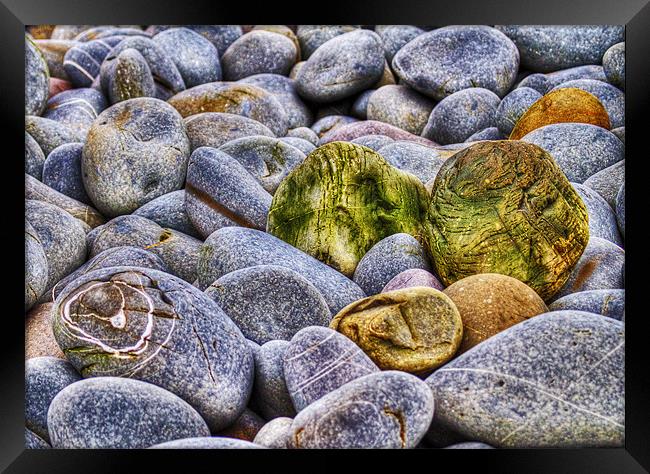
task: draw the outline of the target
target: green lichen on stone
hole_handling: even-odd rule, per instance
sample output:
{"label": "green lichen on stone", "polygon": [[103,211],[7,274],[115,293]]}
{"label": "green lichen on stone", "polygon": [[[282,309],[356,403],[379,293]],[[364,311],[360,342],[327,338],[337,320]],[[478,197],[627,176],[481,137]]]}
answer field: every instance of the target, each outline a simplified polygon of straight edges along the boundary
{"label": "green lichen on stone", "polygon": [[546,301],[562,287],[585,248],[589,239],[587,208],[565,176],[549,154],[535,145],[519,141],[492,141],[478,143],[456,154],[443,165],[433,184],[427,222],[427,246],[436,271],[446,286],[470,275],[482,273],[498,273],[516,278],[533,288]]}
{"label": "green lichen on stone", "polygon": [[375,243],[392,234],[405,232],[421,240],[422,235],[421,224],[424,220],[428,197],[425,188],[417,178],[393,167],[378,154],[369,148],[346,142],[331,142],[316,149],[280,184],[274,196],[267,224],[267,231],[349,276],[353,274],[358,262]]}

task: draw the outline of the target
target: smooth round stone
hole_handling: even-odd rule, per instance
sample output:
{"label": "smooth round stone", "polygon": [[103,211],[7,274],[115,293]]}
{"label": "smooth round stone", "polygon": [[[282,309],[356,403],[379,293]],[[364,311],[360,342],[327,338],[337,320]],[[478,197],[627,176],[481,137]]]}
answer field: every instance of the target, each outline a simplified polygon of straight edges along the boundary
{"label": "smooth round stone", "polygon": [[178,110],[183,117],[209,112],[225,113],[239,115],[252,119],[262,124],[272,131],[277,136],[285,136],[289,127],[288,117],[283,106],[273,94],[259,87],[250,84],[236,83],[221,83],[217,82],[199,85],[177,94],[169,99],[168,103]]}
{"label": "smooth round stone", "polygon": [[414,448],[424,436],[433,417],[434,407],[434,397],[424,383],[415,376],[397,371],[384,371],[359,378],[324,396],[297,414],[291,426],[291,435],[296,448]]}
{"label": "smooth round stone", "polygon": [[299,41],[294,31],[295,26],[290,27],[286,25],[255,25],[251,31],[261,30],[265,31],[279,34],[284,36],[291,40],[295,47],[296,51],[296,61],[299,61],[301,56],[300,51],[300,46]]}
{"label": "smooth round stone", "polygon": [[350,112],[354,117],[363,120],[367,120],[367,109],[370,96],[377,90],[373,89],[369,89],[360,93],[354,101],[351,107]]}
{"label": "smooth round stone", "polygon": [[48,262],[44,247],[36,229],[30,224],[28,220],[25,220],[25,310],[29,310],[39,299],[46,292],[48,281]]}
{"label": "smooth round stone", "polygon": [[75,39],[76,36],[80,34],[84,31],[93,27],[93,25],[56,25],[51,32],[50,37],[51,39],[70,40]]}
{"label": "smooth round stone", "polygon": [[149,449],[262,449],[263,447],[247,441],[224,437],[207,437],[198,437],[179,439],[157,444],[149,447]]}
{"label": "smooth round stone", "polygon": [[128,246],[137,247],[151,252],[160,257],[170,273],[188,282],[193,282],[197,276],[197,263],[201,246],[201,241],[177,231],[168,228],[164,228],[152,221],[143,217],[134,215],[125,215],[114,219],[88,233],[87,239],[91,258],[112,247]]}
{"label": "smooth round stone", "polygon": [[602,60],[604,73],[608,82],[622,90],[625,91],[625,42],[621,42],[610,47],[604,54]]}
{"label": "smooth round stone", "polygon": [[498,334],[439,369],[426,379],[436,401],[436,408],[430,434],[447,427],[472,440],[483,442],[498,448],[622,447],[624,438],[624,325],[612,319],[578,311],[559,311],[536,316]]}
{"label": "smooth round stone", "polygon": [[302,152],[305,156],[315,149],[316,149],[316,145],[307,140],[301,138],[288,136],[279,138],[279,141],[283,142],[296,148]]}
{"label": "smooth round stone", "polygon": [[100,80],[111,104],[131,99],[142,97],[156,97],[157,93],[153,74],[144,56],[136,49],[130,48],[123,50],[116,58],[108,60],[110,65],[102,68],[100,74]]}
{"label": "smooth round stone", "polygon": [[[353,143],[367,147],[377,152],[384,147],[395,142],[392,138],[386,136],[378,135],[367,135],[351,140],[351,143]],[[384,155],[380,153],[391,165],[391,157]]]}
{"label": "smooth round stone", "polygon": [[469,26],[446,26],[420,35],[401,48],[395,55],[392,62],[393,69],[403,82],[420,92],[439,101],[454,93],[467,88],[484,88],[502,97],[509,91],[514,83],[519,65],[519,54],[513,42],[496,29],[487,26],[471,25]]}
{"label": "smooth round stone", "polygon": [[618,192],[616,197],[615,208],[616,217],[619,229],[623,238],[625,235],[625,183],[623,183],[620,188]]}
{"label": "smooth round stone", "polygon": [[345,125],[351,123],[358,122],[357,118],[341,115],[329,115],[317,120],[312,124],[311,129],[320,138],[326,134],[344,126]]}
{"label": "smooth round stone", "polygon": [[155,98],[139,98],[123,101],[110,107],[100,114],[90,129],[83,151],[81,162],[84,186],[89,197],[102,214],[109,216],[128,214],[155,198],[183,187],[190,150],[190,144],[181,116],[168,104]]}
{"label": "smooth round stone", "polygon": [[156,223],[162,227],[168,228],[179,231],[185,234],[197,238],[201,236],[191,223],[185,208],[185,190],[182,189],[165,194],[148,202],[133,212],[132,214],[144,217]]}
{"label": "smooth round stone", "polygon": [[42,179],[42,171],[46,157],[45,156],[39,145],[30,134],[25,131],[25,173],[30,175],[39,180]]}
{"label": "smooth round stone", "polygon": [[304,277],[317,288],[326,301],[331,313],[334,314],[348,304],[365,296],[362,290],[348,278],[307,254],[268,233],[253,229],[238,227],[225,227],[210,235],[201,249],[197,266],[199,288],[205,289],[216,280],[226,274],[240,269],[258,265],[262,262],[267,265],[279,265],[295,271]]}
{"label": "smooth round stone", "polygon": [[274,195],[267,221],[267,232],[322,261],[347,276],[352,276],[359,261],[371,247],[385,237],[400,232],[416,235],[420,233],[420,217],[425,211],[428,197],[423,185],[415,176],[392,167],[380,155],[366,147],[344,142],[333,142],[320,147],[309,155],[281,184]]}
{"label": "smooth round stone", "polygon": [[617,88],[605,82],[592,79],[579,79],[562,83],[552,89],[555,90],[569,88],[575,88],[583,90],[592,94],[600,101],[605,108],[609,116],[611,128],[617,128],[625,125],[625,94]]}
{"label": "smooth round stone", "polygon": [[43,303],[35,306],[26,313],[25,322],[25,360],[37,357],[54,357],[65,360],[65,356],[55,340],[52,328],[53,315],[52,311],[53,303]]}
{"label": "smooth round stone", "polygon": [[583,185],[576,183],[571,183],[586,206],[589,217],[589,233],[590,237],[599,237],[614,243],[622,248],[623,242],[618,230],[615,212],[605,200],[595,191]]}
{"label": "smooth round stone", "polygon": [[539,73],[535,73],[526,76],[514,87],[519,88],[527,87],[536,91],[542,95],[546,94],[552,86],[549,79],[546,74]]}
{"label": "smooth round stone", "polygon": [[279,74],[273,74],[267,73],[252,75],[240,80],[239,83],[250,84],[259,87],[273,94],[284,108],[288,118],[288,127],[291,129],[302,127],[309,127],[313,121],[313,114],[309,108],[298,95],[295,89],[295,84],[294,80]]}
{"label": "smooth round stone", "polygon": [[93,122],[97,117],[108,105],[105,97],[100,91],[90,88],[80,88],[67,90],[57,94],[48,100],[46,109],[43,114],[43,117],[62,123],[76,130],[81,136],[85,137]]}
{"label": "smooth round stone", "polygon": [[42,55],[46,62],[50,78],[58,78],[67,81],[69,78],[64,68],[63,64],[65,53],[71,48],[77,45],[78,41],[70,40],[35,39],[33,43]]}
{"label": "smooth round stone", "polygon": [[132,379],[106,376],[79,381],[63,389],[53,400],[48,413],[48,424],[53,447],[66,449],[75,448],[105,449],[109,448],[130,449],[140,449],[155,444],[180,438],[199,436],[209,436],[210,432],[206,423],[190,405],[174,394],[155,385]]}
{"label": "smooth round stone", "polygon": [[326,327],[307,327],[298,332],[292,339],[284,355],[283,369],[287,388],[296,411],[299,412],[331,392],[362,376],[381,371],[368,356],[352,341],[338,332]]}
{"label": "smooth round stone", "polygon": [[47,63],[41,52],[31,39],[26,36],[25,39],[25,115],[40,115],[45,108],[49,93],[49,78],[50,76]]}
{"label": "smooth round stone", "polygon": [[207,112],[187,117],[184,121],[188,138],[189,138],[192,151],[204,146],[218,148],[228,142],[240,138],[259,135],[271,137],[275,137],[275,134],[267,127],[258,121],[239,115],[224,113]]}
{"label": "smooth round stone", "polygon": [[286,449],[290,447],[291,443],[291,426],[294,419],[287,417],[277,417],[265,424],[257,434],[253,442],[271,449]]}
{"label": "smooth round stone", "polygon": [[92,271],[104,268],[120,266],[141,267],[157,270],[168,273],[167,267],[160,257],[151,252],[137,247],[129,246],[119,246],[106,249],[94,256],[72,273],[59,281],[51,290],[51,300],[55,300],[68,284],[72,283],[77,279]]}
{"label": "smooth round stone", "polygon": [[162,31],[180,26],[187,28],[198,33],[210,41],[217,49],[220,57],[232,43],[243,34],[242,29],[240,25],[151,25],[146,29],[153,37]]}
{"label": "smooth round stone", "polygon": [[299,71],[306,63],[307,62],[303,60],[296,63],[292,68],[290,72],[288,77],[295,80]]}
{"label": "smooth round stone", "polygon": [[82,179],[81,167],[82,143],[72,143],[70,144],[64,144],[52,151],[44,163],[42,181],[46,185],[54,189],[59,192],[83,203],[90,204],[90,200],[85,190]]}
{"label": "smooth round stone", "polygon": [[262,230],[266,227],[267,214],[271,205],[272,197],[247,170],[239,161],[222,151],[207,147],[195,149],[190,158],[185,186],[185,208],[190,221],[204,239],[218,229],[229,226],[238,226],[254,228]]}
{"label": "smooth round stone", "polygon": [[172,28],[161,32],[153,37],[153,42],[173,61],[182,77],[187,88],[202,84],[221,80],[221,67],[218,50],[210,41],[200,34],[187,28]]}
{"label": "smooth round stone", "polygon": [[615,135],[624,143],[625,143],[625,127],[623,126],[624,127],[620,127],[612,129],[611,132]]}
{"label": "smooth round stone", "polygon": [[353,279],[368,296],[379,294],[389,281],[398,274],[409,269],[416,269],[431,270],[425,251],[420,244],[413,236],[403,233],[398,233],[389,236],[376,243],[360,260],[354,273]]}
{"label": "smooth round stone", "polygon": [[290,172],[305,160],[305,154],[296,148],[275,138],[263,136],[244,137],[230,141],[220,147],[219,150],[225,153],[239,162],[268,193],[274,194],[279,185]]}
{"label": "smooth round stone", "polygon": [[49,441],[47,421],[47,412],[52,401],[59,392],[67,386],[82,379],[80,375],[71,364],[64,360],[53,357],[38,357],[27,360],[25,364],[25,423],[26,427],[46,441]]}
{"label": "smooth round stone", "polygon": [[564,82],[580,79],[592,79],[607,82],[603,66],[599,65],[584,65],[552,72],[545,74],[547,86],[546,93],[554,87]]}
{"label": "smooth round stone", "polygon": [[25,203],[25,217],[35,231],[43,247],[47,262],[48,277],[46,287],[46,291],[63,278],[80,266],[85,261],[87,252],[86,239],[86,234],[81,222],[57,206],[41,201],[27,199]]}
{"label": "smooth round stone", "polygon": [[298,25],[296,33],[297,38],[298,38],[303,59],[307,59],[322,45],[334,37],[356,30],[356,27],[351,25]]}
{"label": "smooth round stone", "polygon": [[35,178],[26,174],[25,177],[25,198],[39,201],[43,201],[56,206],[62,209],[89,227],[93,228],[106,222],[103,216],[95,209],[83,203],[69,197],[51,188]]}
{"label": "smooth round stone", "polygon": [[464,443],[459,443],[448,446],[442,449],[494,449],[494,447],[484,443],[478,442],[462,442]]}
{"label": "smooth round stone", "polygon": [[257,414],[248,408],[245,408],[241,415],[237,419],[234,423],[215,434],[218,436],[222,436],[230,439],[234,438],[248,442],[252,442],[256,435],[266,422]]}
{"label": "smooth round stone", "polygon": [[506,138],[502,134],[497,127],[489,127],[475,133],[468,138],[465,142],[472,143],[480,141],[502,140]]}
{"label": "smooth round stone", "polygon": [[499,131],[505,136],[509,136],[518,121],[521,117],[542,95],[537,91],[529,87],[518,87],[505,96],[499,104],[495,113],[496,124]]}
{"label": "smooth round stone", "polygon": [[517,279],[504,275],[493,273],[473,275],[462,279],[445,288],[444,293],[452,300],[459,312],[463,323],[463,339],[457,354],[463,353],[475,346],[506,329],[527,319],[549,311],[544,302],[535,291]]}
{"label": "smooth round stone", "polygon": [[625,252],[622,248],[607,240],[595,236],[590,238],[589,243],[571,273],[565,284],[555,296],[554,299],[558,299],[569,294],[591,290],[606,289],[624,289],[624,274]]}
{"label": "smooth round stone", "polygon": [[565,310],[584,311],[609,317],[620,321],[623,318],[625,305],[625,289],[601,289],[599,290],[590,290],[569,294],[554,301],[549,307],[549,311],[560,311]]}
{"label": "smooth round stone", "polygon": [[438,290],[426,287],[415,287],[402,289],[371,296],[351,304],[339,312],[333,319],[329,326],[351,339],[357,345],[383,370],[398,370],[419,374],[426,374],[450,360],[459,348],[463,335],[463,323],[458,310],[450,298]]}
{"label": "smooth round stone", "polygon": [[407,86],[397,85],[386,85],[374,91],[368,100],[366,110],[367,119],[385,122],[419,136],[426,125],[429,116],[434,106],[434,101],[420,94]]}
{"label": "smooth round stone", "polygon": [[308,141],[315,146],[319,145],[318,144],[319,138],[317,134],[311,129],[307,127],[300,127],[289,130],[286,137],[294,137],[303,139]]}
{"label": "smooth round stone", "polygon": [[79,33],[74,39],[81,42],[97,39],[102,39],[115,36],[142,36],[149,37],[149,34],[143,31],[139,25],[125,26],[110,26],[107,25],[103,26],[99,26],[85,30]]}
{"label": "smooth round stone", "polygon": [[323,44],[312,54],[296,76],[296,89],[300,96],[308,100],[319,103],[329,103],[351,96],[368,88],[380,79],[384,71],[384,55],[381,37],[373,32],[366,30],[355,30],[335,37]]}
{"label": "smooth round stone", "polygon": [[540,147],[549,153],[570,182],[582,183],[592,175],[624,159],[625,146],[617,137],[604,128],[589,124],[575,123],[559,123],[539,127],[521,138],[525,142],[531,143]]}
{"label": "smooth round stone", "polygon": [[[506,26],[495,26],[515,43],[519,51],[522,67],[533,72],[549,72],[572,67],[589,64],[600,64],[603,55],[610,46],[624,40],[624,26],[614,25],[510,25]],[[548,53],[553,50],[553,54]]]}
{"label": "smooth round stone", "polygon": [[335,141],[351,141],[362,136],[375,135],[379,135],[386,136],[394,140],[414,142],[427,146],[432,147],[437,145],[430,140],[410,133],[386,123],[371,120],[361,121],[354,119],[354,121],[331,130],[321,136],[320,143],[321,145]]}
{"label": "smooth round stone", "polygon": [[63,63],[63,67],[67,76],[72,84],[76,87],[91,87],[95,79],[99,76],[101,65],[115,46],[122,41],[123,36],[116,36],[116,37],[79,43],[69,49],[65,54]]}
{"label": "smooth round stone", "polygon": [[85,135],[74,128],[54,120],[36,116],[25,116],[25,129],[32,137],[36,141],[46,157],[55,149],[63,144],[85,142]]}
{"label": "smooth round stone", "polygon": [[422,132],[422,136],[442,144],[458,143],[464,141],[477,132],[496,124],[496,111],[500,101],[499,97],[488,89],[474,87],[461,90],[445,97],[434,107]]}
{"label": "smooth round stone", "polygon": [[429,209],[428,248],[435,271],[446,286],[465,277],[480,273],[498,273],[513,277],[525,283],[546,300],[560,289],[585,248],[588,240],[588,215],[585,205],[551,156],[539,147],[520,141],[494,141],[477,143],[455,154],[445,162],[434,182]]}
{"label": "smooth round stone", "polygon": [[238,328],[213,301],[192,285],[166,273],[141,267],[120,266],[100,269],[88,273],[67,286],[55,301],[54,334],[66,357],[84,377],[111,376],[131,378],[151,383],[170,391],[189,403],[207,422],[211,431],[216,432],[232,424],[244,410],[252,388],[254,363],[250,348]]}
{"label": "smooth round stone", "polygon": [[610,205],[613,210],[616,206],[616,198],[618,191],[625,180],[625,160],[622,160],[592,175],[583,183],[585,187],[595,191]]}
{"label": "smooth round stone", "polygon": [[385,57],[388,62],[391,62],[396,53],[404,46],[418,36],[426,32],[424,29],[411,25],[377,25],[375,28],[375,32],[382,38]]}
{"label": "smooth round stone", "polygon": [[260,346],[258,351],[254,352],[255,366],[255,379],[251,401],[253,402],[265,419],[270,420],[280,417],[294,417],[296,412],[285,381],[284,368],[284,356],[289,346],[289,342],[284,340],[271,340]]}
{"label": "smooth round stone", "polygon": [[237,39],[230,45],[221,58],[224,78],[230,81],[234,81],[257,74],[264,73],[287,75],[296,61],[297,55],[296,47],[290,39],[280,34],[262,30],[255,30],[247,33]]}
{"label": "smooth round stone", "polygon": [[384,287],[381,292],[382,293],[406,288],[421,287],[430,287],[441,291],[445,288],[434,275],[423,269],[417,268],[412,268],[404,271],[394,276]]}
{"label": "smooth round stone", "polygon": [[25,427],[25,443],[24,445],[25,449],[51,449],[52,446],[40,437]]}
{"label": "smooth round stone", "polygon": [[260,265],[239,270],[227,274],[218,279],[205,290],[205,294],[215,301],[240,329],[246,338],[261,344],[274,340],[289,340],[301,329],[308,326],[326,326],[330,321],[331,315],[326,302],[316,288],[305,278],[298,273],[288,268],[272,265]]}

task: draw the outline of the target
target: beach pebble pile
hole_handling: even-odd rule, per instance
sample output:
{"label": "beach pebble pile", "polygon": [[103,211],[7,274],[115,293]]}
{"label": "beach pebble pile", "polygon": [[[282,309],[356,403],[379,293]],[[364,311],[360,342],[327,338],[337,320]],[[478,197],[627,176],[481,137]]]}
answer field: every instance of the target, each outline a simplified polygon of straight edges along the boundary
{"label": "beach pebble pile", "polygon": [[625,42],[623,26],[226,25],[43,25],[25,29],[25,295],[26,339],[25,444],[27,448],[280,449],[339,448],[447,449],[624,447],[625,252]]}

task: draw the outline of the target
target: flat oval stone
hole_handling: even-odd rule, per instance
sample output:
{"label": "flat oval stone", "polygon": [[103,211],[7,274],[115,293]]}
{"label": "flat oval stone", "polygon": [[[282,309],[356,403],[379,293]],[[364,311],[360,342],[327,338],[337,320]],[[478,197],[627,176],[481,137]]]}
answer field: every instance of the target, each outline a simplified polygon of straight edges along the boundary
{"label": "flat oval stone", "polygon": [[46,157],[56,148],[64,144],[72,143],[85,142],[85,135],[76,129],[54,120],[36,116],[25,116],[25,129],[38,144]]}
{"label": "flat oval stone", "polygon": [[133,212],[132,214],[144,217],[155,222],[162,227],[173,229],[195,238],[200,238],[200,235],[191,222],[185,209],[185,190],[183,189],[165,194],[148,202]]}
{"label": "flat oval stone", "polygon": [[565,82],[555,86],[554,90],[559,90],[567,88],[576,88],[592,94],[602,103],[607,112],[611,126],[606,128],[617,128],[625,125],[625,94],[617,88],[605,82],[592,79],[578,79]]}
{"label": "flat oval stone", "polygon": [[50,76],[46,60],[40,50],[29,37],[25,36],[25,115],[40,115],[45,108],[49,93],[49,78]]}
{"label": "flat oval stone", "polygon": [[433,416],[434,408],[434,398],[423,382],[415,376],[397,371],[386,371],[359,378],[326,395],[306,408],[297,415],[291,426],[293,445],[297,448],[414,448],[424,436]]}
{"label": "flat oval stone", "polygon": [[397,233],[384,238],[374,245],[360,260],[354,273],[353,279],[361,288],[369,296],[378,294],[393,277],[405,270],[417,268],[427,270],[432,270],[424,249],[413,236],[403,233]]}
{"label": "flat oval stone", "polygon": [[25,223],[25,311],[29,310],[39,299],[44,294],[47,289],[49,271],[47,258],[43,244],[35,228],[34,228],[26,218]]}
{"label": "flat oval stone", "polygon": [[253,358],[250,349],[238,328],[213,301],[192,285],[163,272],[146,268],[121,266],[101,269],[90,272],[68,285],[55,301],[54,334],[66,357],[84,377],[111,376],[131,378],[155,384],[179,396],[197,410],[215,432],[233,423],[244,409],[252,388],[253,376]]}
{"label": "flat oval stone", "polygon": [[307,327],[295,334],[284,354],[284,370],[286,385],[295,408],[298,413],[326,395],[362,376],[381,371],[362,350],[348,338],[333,330],[325,327]]}
{"label": "flat oval stone", "polygon": [[298,38],[303,59],[307,59],[322,45],[333,38],[348,32],[354,31],[356,27],[352,25],[298,25],[296,32],[297,39]]}
{"label": "flat oval stone", "polygon": [[502,99],[497,108],[495,114],[495,118],[496,124],[500,132],[506,136],[510,135],[516,124],[525,112],[538,100],[543,96],[539,92],[529,87],[518,87],[510,92]]}
{"label": "flat oval stone", "polygon": [[126,378],[110,377],[100,377],[80,381],[66,387],[53,399],[48,416],[48,424],[53,447],[66,449],[73,448],[107,449],[107,448],[130,449],[145,448],[153,444],[180,438],[196,436],[209,436],[210,432],[204,420],[190,405],[172,393],[152,384]]}
{"label": "flat oval stone", "polygon": [[326,326],[330,321],[331,315],[325,300],[314,286],[305,278],[298,273],[285,267],[270,265],[260,265],[231,272],[219,278],[205,290],[205,294],[216,302],[240,329],[246,338],[260,344],[275,340],[289,340],[301,329],[308,326]]}
{"label": "flat oval stone", "polygon": [[255,25],[251,31],[263,30],[264,31],[275,33],[282,35],[291,40],[295,47],[296,51],[296,61],[299,61],[301,56],[300,48],[300,44],[298,39],[295,33],[296,26],[292,25],[291,26],[283,25]]}
{"label": "flat oval stone", "polygon": [[157,93],[153,74],[144,56],[137,49],[129,48],[122,51],[113,59],[111,59],[108,66],[102,68],[100,72],[100,80],[105,91],[111,103],[114,104],[126,100],[142,97],[156,97]]}
{"label": "flat oval stone", "polygon": [[269,73],[287,75],[297,60],[297,49],[291,40],[284,35],[263,30],[253,30],[240,37],[231,44],[221,57],[224,79],[234,81],[260,73]]}
{"label": "flat oval stone", "polygon": [[622,90],[625,91],[625,42],[621,42],[613,45],[604,53],[602,60],[604,73],[608,82]]}
{"label": "flat oval stone", "polygon": [[56,121],[75,129],[79,136],[85,138],[93,122],[97,117],[108,105],[107,101],[102,92],[91,88],[79,88],[75,89],[66,90],[51,97],[48,101],[43,117]]}
{"label": "flat oval stone", "polygon": [[273,419],[264,425],[254,439],[254,443],[273,449],[285,449],[289,448],[290,444],[292,418],[286,417],[279,417]]}
{"label": "flat oval stone", "polygon": [[352,276],[359,261],[372,246],[384,237],[399,232],[420,236],[420,222],[426,208],[427,194],[421,182],[412,175],[392,167],[379,155],[368,148],[344,142],[334,142],[319,147],[285,178],[275,193],[268,216],[267,231],[331,266],[345,275]]}
{"label": "flat oval stone", "polygon": [[[351,117],[344,115],[329,115],[317,120],[312,124],[311,129],[320,138],[324,136],[328,133],[342,127],[347,124],[351,123],[358,122],[358,118]],[[317,143],[320,143],[320,139]]]}
{"label": "flat oval stone", "polygon": [[66,360],[65,356],[58,345],[54,336],[52,328],[53,315],[52,311],[53,303],[44,303],[36,305],[26,313],[25,320],[25,360],[37,357],[55,357],[59,359]]}
{"label": "flat oval stone", "polygon": [[514,43],[501,32],[489,26],[471,25],[467,26],[446,26],[420,35],[400,49],[395,55],[392,62],[393,69],[402,81],[416,90],[439,101],[452,94],[464,89],[473,87],[486,88],[501,98],[509,91],[514,83],[519,65],[519,54]]}
{"label": "flat oval stone", "polygon": [[429,253],[437,275],[446,286],[465,277],[479,273],[499,273],[516,278],[531,287],[546,301],[565,283],[586,246],[589,238],[587,209],[565,176],[549,154],[537,146],[519,141],[478,142],[455,154],[445,162],[434,182],[429,209]]}
{"label": "flat oval stone", "polygon": [[217,49],[220,57],[224,53],[227,48],[238,38],[243,34],[241,25],[151,25],[146,29],[153,37],[162,31],[180,26],[190,29],[198,33],[210,41]]}
{"label": "flat oval stone", "polygon": [[425,30],[413,25],[377,25],[375,28],[375,32],[382,38],[386,61],[391,62],[396,53],[405,45],[421,34],[425,33]]}
{"label": "flat oval stone", "polygon": [[549,307],[549,311],[559,311],[566,310],[583,311],[603,315],[620,321],[623,319],[625,306],[625,289],[600,289],[598,290],[588,290],[569,294],[554,301]]}
{"label": "flat oval stone", "polygon": [[625,161],[624,159],[592,175],[583,182],[584,186],[595,191],[610,205],[613,210],[616,206],[616,198],[618,191],[625,180]]}
{"label": "flat oval stone", "polygon": [[125,215],[113,219],[101,226],[88,233],[87,239],[91,258],[112,247],[129,246],[136,247],[147,250],[160,257],[170,273],[188,282],[196,280],[196,267],[201,246],[201,241],[177,231],[162,227],[150,220],[136,215]]}
{"label": "flat oval stone", "polygon": [[86,192],[83,184],[81,168],[81,159],[83,143],[72,143],[62,145],[53,150],[47,158],[44,164],[42,182],[46,185],[67,196],[86,204],[90,204],[90,200]]}
{"label": "flat oval stone", "polygon": [[416,287],[396,290],[369,297],[348,305],[337,314],[329,326],[352,340],[383,370],[398,370],[419,374],[427,373],[449,361],[459,348],[463,335],[463,323],[458,310],[450,298],[438,290],[425,287]]}
{"label": "flat oval stone", "polygon": [[47,413],[50,405],[55,396],[63,389],[74,382],[81,380],[81,376],[69,362],[54,357],[38,357],[27,360],[25,364],[25,426],[46,441],[50,440],[48,432],[47,419]]}
{"label": "flat oval stone", "polygon": [[373,32],[366,30],[355,30],[335,37],[323,44],[312,54],[296,76],[296,89],[300,96],[308,100],[319,103],[333,102],[351,96],[368,88],[380,79],[384,71],[384,55],[381,37]]}
{"label": "flat oval stone", "polygon": [[582,183],[594,174],[624,159],[625,146],[617,137],[604,128],[590,124],[574,123],[558,123],[540,127],[527,134],[520,140],[539,146],[550,154],[570,182]]}
{"label": "flat oval stone", "polygon": [[613,319],[578,311],[560,311],[540,315],[518,324],[498,334],[439,369],[426,379],[436,401],[436,410],[430,432],[449,428],[470,439],[486,443],[498,448],[609,447],[622,447],[624,438],[624,326]]}
{"label": "flat oval stone", "polygon": [[268,265],[279,265],[293,270],[301,275],[314,285],[325,299],[332,315],[346,305],[365,296],[362,290],[352,281],[330,267],[266,232],[240,227],[227,227],[219,230],[209,236],[201,249],[197,266],[199,288],[204,289],[217,279],[228,273],[241,269],[258,265],[262,262]]}
{"label": "flat oval stone", "polygon": [[[365,146],[377,152],[384,147],[395,142],[392,138],[380,135],[367,135],[351,140],[351,143],[356,143],[354,144]],[[410,158],[411,155],[407,154],[398,153],[405,148],[400,147],[395,155],[399,158],[395,159],[391,156],[386,156],[380,153],[391,164],[401,169],[400,166],[396,166],[393,162],[396,161],[401,162],[400,158]],[[404,166],[411,166],[410,160],[407,159]],[[415,154],[416,158],[415,163],[417,163],[418,154]],[[411,142],[401,142],[401,144],[409,143]],[[416,174],[414,171],[412,174]]]}
{"label": "flat oval stone", "polygon": [[548,73],[544,75],[546,78],[547,88],[546,93],[548,92],[553,88],[562,83],[578,79],[593,79],[605,82],[607,81],[604,71],[603,66],[594,64],[590,65],[578,66]]}
{"label": "flat oval stone", "polygon": [[408,132],[418,135],[422,133],[434,105],[432,100],[420,94],[407,86],[397,85],[386,85],[376,90],[367,101],[366,116],[368,120],[375,120],[391,124]]}
{"label": "flat oval stone", "polygon": [[284,340],[273,340],[265,343],[254,353],[255,365],[255,379],[251,401],[264,417],[268,420],[285,417],[294,417],[296,412],[285,381],[284,368],[284,356],[289,346],[289,342]]}
{"label": "flat oval stone", "polygon": [[458,143],[462,142],[475,133],[496,124],[496,111],[500,101],[499,97],[488,89],[474,88],[464,89],[447,96],[434,107],[422,132],[422,136],[442,144]]}
{"label": "flat oval stone", "polygon": [[187,117],[184,121],[192,152],[203,146],[218,148],[228,142],[239,138],[259,135],[271,137],[275,137],[275,134],[267,127],[258,121],[239,115],[227,113],[206,112]]}
{"label": "flat oval stone", "polygon": [[458,354],[465,352],[485,340],[512,326],[532,317],[548,312],[549,310],[544,302],[535,291],[517,279],[504,275],[492,273],[472,275],[458,281],[449,286],[443,291],[454,303],[460,314],[463,324],[463,339]]}
{"label": "flat oval stone", "polygon": [[430,287],[441,291],[445,288],[434,275],[425,270],[417,268],[406,270],[398,274],[390,280],[382,290],[381,293],[407,288],[418,287]]}
{"label": "flat oval stone", "polygon": [[610,241],[621,247],[623,246],[623,241],[619,233],[616,220],[615,212],[603,198],[595,191],[583,185],[576,183],[572,183],[572,185],[579,195],[586,207],[589,217],[589,233],[590,237],[599,237]]}
{"label": "flat oval stone", "polygon": [[244,440],[222,437],[198,437],[178,439],[150,446],[149,449],[261,449],[265,447]]}
{"label": "flat oval stone", "polygon": [[25,130],[25,172],[38,180],[42,179],[42,171],[46,157],[45,156],[39,145],[29,133]]}
{"label": "flat oval stone", "polygon": [[617,194],[616,199],[615,207],[616,217],[618,224],[619,229],[623,238],[625,235],[625,183],[623,183],[620,188]]}

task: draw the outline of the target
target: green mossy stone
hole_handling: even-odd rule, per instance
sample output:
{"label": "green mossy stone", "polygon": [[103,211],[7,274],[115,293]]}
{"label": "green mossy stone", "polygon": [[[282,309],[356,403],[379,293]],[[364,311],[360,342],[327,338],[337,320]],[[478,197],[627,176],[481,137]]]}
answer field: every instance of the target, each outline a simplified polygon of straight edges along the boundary
{"label": "green mossy stone", "polygon": [[589,237],[587,208],[550,155],[539,147],[520,141],[487,141],[477,143],[459,152],[445,162],[437,176],[433,186],[428,216],[428,247],[436,272],[447,286],[467,276],[482,273],[498,273],[517,278],[535,290],[546,301],[561,288],[586,247]]}
{"label": "green mossy stone", "polygon": [[427,193],[424,187],[416,177],[393,167],[378,154],[369,148],[346,142],[332,142],[318,148],[308,155],[304,162],[290,173],[282,182],[275,193],[267,223],[268,232],[329,265],[345,275],[351,277],[359,261],[372,246],[383,238],[396,233],[408,233],[419,239],[422,235],[421,226],[426,213]]}

